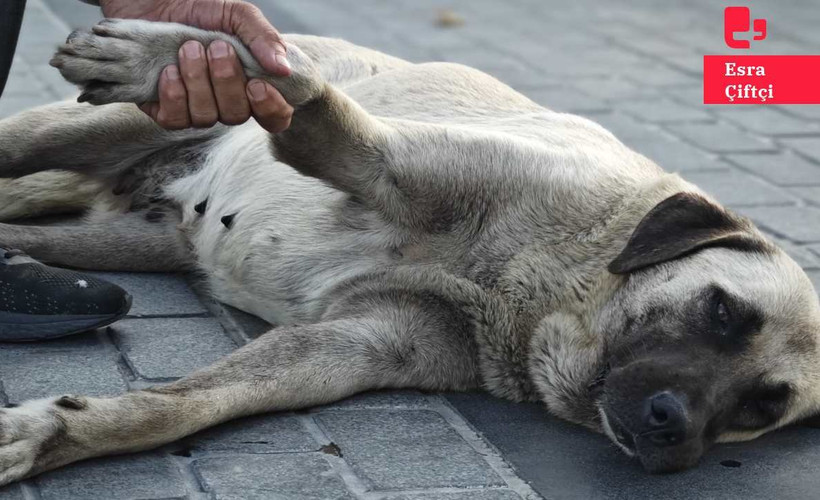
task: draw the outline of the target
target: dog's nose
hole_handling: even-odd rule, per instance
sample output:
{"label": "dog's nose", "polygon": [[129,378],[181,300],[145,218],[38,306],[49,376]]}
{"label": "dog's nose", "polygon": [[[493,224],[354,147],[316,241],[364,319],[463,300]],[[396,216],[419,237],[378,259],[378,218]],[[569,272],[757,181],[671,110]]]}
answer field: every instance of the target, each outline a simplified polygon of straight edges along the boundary
{"label": "dog's nose", "polygon": [[666,391],[654,394],[645,401],[643,420],[644,431],[640,433],[657,446],[671,446],[681,443],[686,438],[686,421],[687,417],[684,405],[674,394]]}

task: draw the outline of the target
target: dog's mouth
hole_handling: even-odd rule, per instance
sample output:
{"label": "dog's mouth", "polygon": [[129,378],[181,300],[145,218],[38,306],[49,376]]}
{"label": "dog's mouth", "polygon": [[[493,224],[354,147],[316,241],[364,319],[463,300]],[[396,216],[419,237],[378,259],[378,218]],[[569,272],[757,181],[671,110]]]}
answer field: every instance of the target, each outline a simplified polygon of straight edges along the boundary
{"label": "dog's mouth", "polygon": [[634,435],[621,423],[617,416],[608,414],[604,408],[605,406],[601,401],[604,392],[606,381],[612,369],[611,363],[606,363],[588,385],[588,389],[592,398],[598,402],[599,413],[603,429],[609,438],[630,457],[635,456],[636,452],[636,444]]}
{"label": "dog's mouth", "polygon": [[611,371],[611,364],[607,362],[593,379],[588,386],[588,390],[593,397],[593,399],[598,399],[602,393],[605,385],[606,380]]}
{"label": "dog's mouth", "polygon": [[634,457],[637,452],[636,444],[634,435],[623,425],[615,415],[610,415],[604,410],[603,406],[599,406],[599,412],[603,428],[605,433],[627,456]]}

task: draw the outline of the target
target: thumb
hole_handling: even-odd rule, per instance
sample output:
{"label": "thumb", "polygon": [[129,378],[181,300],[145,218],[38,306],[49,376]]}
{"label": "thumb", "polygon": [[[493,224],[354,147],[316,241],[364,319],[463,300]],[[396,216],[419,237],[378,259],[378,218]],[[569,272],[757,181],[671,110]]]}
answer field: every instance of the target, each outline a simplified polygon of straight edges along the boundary
{"label": "thumb", "polygon": [[281,76],[289,76],[291,72],[290,65],[287,60],[286,48],[281,36],[278,32],[267,20],[259,9],[255,5],[245,2],[228,2],[227,23],[231,32],[240,38],[244,44],[248,46],[254,56],[264,69],[273,74]]}

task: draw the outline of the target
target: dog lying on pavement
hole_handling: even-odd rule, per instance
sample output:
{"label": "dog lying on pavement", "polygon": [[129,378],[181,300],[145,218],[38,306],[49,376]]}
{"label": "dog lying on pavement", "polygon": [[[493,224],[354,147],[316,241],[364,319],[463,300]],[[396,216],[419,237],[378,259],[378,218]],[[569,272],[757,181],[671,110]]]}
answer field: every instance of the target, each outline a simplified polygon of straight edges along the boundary
{"label": "dog lying on pavement", "polygon": [[[452,63],[413,64],[339,40],[295,35],[285,37],[294,74],[288,78],[268,77],[237,39],[176,24],[107,19],[89,31],[74,32],[52,61],[90,104],[60,103],[28,111],[0,122],[0,172],[4,219],[71,209],[89,210],[81,227],[0,225],[0,241],[54,264],[101,270],[199,270],[215,298],[280,326],[220,361],[179,381],[106,399],[70,395],[33,401],[0,412],[0,482],[6,483],[93,456],[149,449],[239,416],[324,404],[371,389],[484,390],[517,401],[543,401],[551,413],[603,433],[652,473],[691,468],[712,443],[752,439],[778,427],[814,417],[820,410],[820,303],[805,273],[747,220],[727,211],[697,188],[627,148],[602,127],[577,116],[550,112],[482,72]],[[206,44],[219,38],[232,42],[249,76],[269,80],[296,109],[290,130],[271,136],[255,124],[173,132],[162,130],[130,104],[156,100],[158,73],[175,60],[179,46],[192,38]]]}

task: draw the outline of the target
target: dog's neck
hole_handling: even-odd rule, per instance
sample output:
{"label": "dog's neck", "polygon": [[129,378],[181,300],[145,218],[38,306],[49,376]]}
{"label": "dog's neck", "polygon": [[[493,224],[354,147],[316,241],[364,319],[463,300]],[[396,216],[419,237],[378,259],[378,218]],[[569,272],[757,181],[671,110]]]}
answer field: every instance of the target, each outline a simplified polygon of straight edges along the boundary
{"label": "dog's neck", "polygon": [[[520,387],[520,394],[512,394],[512,400],[544,400],[552,412],[571,420],[589,422],[590,427],[597,427],[597,410],[590,396],[589,387],[602,368],[608,343],[617,336],[619,308],[614,298],[626,279],[608,272],[607,266],[625,246],[632,232],[644,216],[657,204],[675,193],[698,190],[675,174],[667,174],[652,180],[637,188],[612,210],[607,218],[596,222],[593,227],[576,238],[559,243],[532,244],[510,261],[496,289],[506,302],[513,317],[510,334],[522,352],[498,357],[492,381],[501,381],[526,372],[529,383]],[[511,398],[510,388],[487,380],[488,388],[498,395]],[[507,378],[498,374],[509,373]]]}

